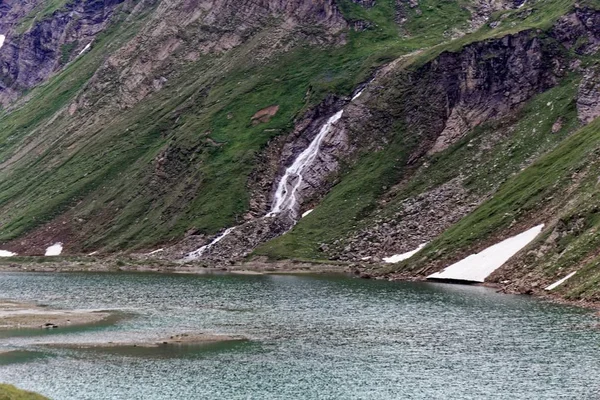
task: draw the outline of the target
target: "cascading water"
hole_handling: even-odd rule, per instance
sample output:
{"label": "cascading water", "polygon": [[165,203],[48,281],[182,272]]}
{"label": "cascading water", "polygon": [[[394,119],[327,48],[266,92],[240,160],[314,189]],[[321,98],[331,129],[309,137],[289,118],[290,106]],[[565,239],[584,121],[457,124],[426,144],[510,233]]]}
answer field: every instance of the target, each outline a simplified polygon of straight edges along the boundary
{"label": "cascading water", "polygon": [[[303,171],[313,163],[319,152],[320,146],[322,142],[330,131],[334,123],[340,119],[344,111],[341,110],[329,118],[321,128],[318,134],[312,141],[308,147],[299,155],[291,166],[287,168],[282,178],[279,183],[274,197],[274,201],[272,209],[265,217],[273,217],[284,212],[292,212],[295,220],[299,205],[297,198],[297,193],[303,181]],[[199,259],[208,250],[234,231],[236,227],[231,227],[225,231],[211,242],[188,254],[185,259],[189,261]]]}
{"label": "cascading water", "polygon": [[[297,157],[292,165],[287,168],[277,187],[274,197],[272,209],[265,217],[274,217],[285,212],[290,212],[294,220],[298,219],[298,214],[300,205],[297,196],[302,184],[304,180],[303,174],[307,168],[311,166],[319,153],[322,142],[330,132],[334,124],[342,117],[344,110],[342,109],[330,117],[321,128],[317,136],[313,139],[308,147]],[[234,231],[236,227],[229,228],[207,245],[201,247],[193,252],[189,253],[185,259],[189,261],[198,259],[208,250]],[[353,96],[351,101],[358,99],[365,89],[364,87]]]}
{"label": "cascading water", "polygon": [[338,121],[342,116],[344,111],[340,110],[328,119],[317,135],[306,149],[299,155],[291,166],[287,168],[279,183],[275,193],[273,206],[271,212],[266,216],[273,216],[285,211],[290,211],[295,214],[299,205],[297,198],[297,194],[303,182],[303,173],[307,167],[311,165],[319,153],[321,143],[330,131],[334,123]]}
{"label": "cascading water", "polygon": [[229,228],[211,242],[208,244],[203,246],[187,255],[186,260],[195,260],[199,258],[209,249],[222,240],[232,232],[235,228],[236,227],[233,227]]}

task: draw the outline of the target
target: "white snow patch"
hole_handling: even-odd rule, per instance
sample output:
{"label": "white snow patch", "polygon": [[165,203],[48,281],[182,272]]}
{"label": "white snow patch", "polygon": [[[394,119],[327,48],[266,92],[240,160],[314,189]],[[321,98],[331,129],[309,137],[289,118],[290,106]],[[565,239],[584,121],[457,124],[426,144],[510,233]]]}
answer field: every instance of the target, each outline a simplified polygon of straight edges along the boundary
{"label": "white snow patch", "polygon": [[550,291],[556,288],[561,285],[576,274],[577,271],[574,271],[558,281],[552,284],[545,288],[546,291]]}
{"label": "white snow patch", "polygon": [[0,258],[2,258],[15,256],[18,254],[8,251],[4,250],[0,250]]}
{"label": "white snow patch", "polygon": [[428,243],[423,243],[425,244],[422,244],[416,249],[406,253],[394,255],[386,258],[383,258],[383,261],[387,263],[397,263],[399,262],[410,258],[424,248]]}
{"label": "white snow patch", "polygon": [[509,238],[486,249],[476,254],[471,255],[437,273],[431,275],[426,278],[430,279],[440,279],[455,280],[477,282],[484,282],[486,278],[503,265],[512,257],[536,238],[545,226],[542,224],[520,234],[516,236]]}
{"label": "white snow patch", "polygon": [[163,252],[164,252],[164,248],[160,248],[162,249],[158,249],[154,251],[147,253],[148,256]]}
{"label": "white snow patch", "polygon": [[2,48],[5,42],[6,36],[4,35],[0,35],[0,49]]}
{"label": "white snow patch", "polygon": [[78,57],[82,55],[87,51],[90,49],[92,42],[89,43],[82,49],[78,55]]}
{"label": "white snow patch", "polygon": [[314,210],[315,209],[311,209],[307,211],[302,214],[302,218],[306,217],[307,216],[313,212]]}
{"label": "white snow patch", "polygon": [[63,248],[63,244],[59,242],[51,246],[46,249],[45,256],[57,256],[61,255]]}
{"label": "white snow patch", "polygon": [[206,245],[201,247],[195,251],[188,254],[185,260],[191,261],[197,259],[203,255],[205,251],[209,249],[216,244],[222,240],[232,232],[235,228],[236,227],[233,227],[229,228],[222,234],[213,240],[213,241]]}

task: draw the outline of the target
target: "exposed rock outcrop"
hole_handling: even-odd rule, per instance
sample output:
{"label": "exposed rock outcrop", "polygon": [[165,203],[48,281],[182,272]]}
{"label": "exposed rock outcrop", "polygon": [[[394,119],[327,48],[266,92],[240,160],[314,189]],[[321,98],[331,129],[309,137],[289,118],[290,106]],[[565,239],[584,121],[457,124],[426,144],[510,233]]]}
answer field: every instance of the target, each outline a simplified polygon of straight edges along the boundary
{"label": "exposed rock outcrop", "polygon": [[[124,0],[106,0],[98,1],[84,0],[86,1],[69,2],[62,8],[38,21],[34,19],[30,28],[23,19],[28,13],[35,14],[40,12],[35,6],[43,2],[28,2],[29,7],[12,2],[4,3],[6,9],[1,18],[0,27],[6,29],[7,38],[0,54],[0,103],[6,105],[16,98],[24,91],[44,81],[80,53],[86,46],[90,45],[98,34],[107,26],[114,11]],[[28,29],[20,35],[18,29]]]}
{"label": "exposed rock outcrop", "polygon": [[532,96],[547,89],[556,83],[556,75],[560,73],[560,58],[543,47],[540,39],[531,37],[527,31],[519,34],[505,37],[499,40],[484,42],[468,46],[460,54],[448,53],[443,54],[435,61],[425,68],[423,72],[439,83],[446,96],[445,107],[447,111],[443,129],[427,153],[433,154],[445,149],[457,141],[468,131],[485,121],[504,116],[521,105]]}
{"label": "exposed rock outcrop", "polygon": [[[265,60],[292,47],[300,41],[322,44],[344,42],[342,32],[347,25],[333,0],[310,1],[306,0],[285,1],[271,0],[246,1],[222,0],[176,0],[161,3],[148,23],[143,26],[135,37],[124,46],[113,53],[93,78],[90,89],[84,98],[79,99],[78,103],[85,107],[117,105],[123,109],[132,107],[150,94],[159,91],[166,81],[177,75],[178,69],[174,65],[185,66],[210,56],[212,61],[253,38],[252,60]],[[224,73],[232,66],[228,63],[222,63],[220,74]],[[110,103],[97,104],[97,99],[111,99]],[[107,86],[115,92],[106,93]]]}
{"label": "exposed rock outcrop", "polygon": [[28,15],[35,7],[42,3],[42,0],[31,0],[27,1],[17,0],[4,0],[0,5],[0,31],[2,35],[14,31],[19,25],[24,17]]}
{"label": "exposed rock outcrop", "polygon": [[[578,8],[575,12],[563,17],[557,22],[552,30],[551,34],[568,49],[579,55],[591,55],[597,53],[600,49],[600,12],[589,8]],[[579,90],[577,103],[579,118],[582,123],[587,124],[600,115],[600,74],[597,67],[591,67],[586,70]]]}
{"label": "exposed rock outcrop", "polygon": [[343,260],[356,260],[368,258],[377,261],[386,256],[405,253],[411,251],[424,243],[428,243],[478,206],[485,199],[471,195],[462,185],[458,177],[436,188],[403,201],[400,210],[391,216],[382,217],[374,216],[373,224],[357,232],[343,244],[343,248],[334,248],[330,253],[336,258]]}
{"label": "exposed rock outcrop", "polygon": [[585,73],[579,88],[577,103],[578,115],[580,120],[583,124],[587,124],[600,116],[600,71],[596,68],[590,68]]}
{"label": "exposed rock outcrop", "polygon": [[575,12],[564,16],[554,26],[551,33],[556,39],[569,49],[573,50],[578,54],[584,54],[588,55],[597,52],[600,48],[600,12],[589,8],[577,8]]}
{"label": "exposed rock outcrop", "polygon": [[[292,164],[297,156],[305,149],[314,138],[328,118],[344,106],[347,100],[329,96],[323,103],[307,112],[296,121],[294,130],[286,138],[281,137],[271,142],[265,151],[260,155],[258,166],[252,174],[248,185],[252,200],[250,212],[253,217],[259,217],[267,213],[271,206],[272,199],[278,183],[286,168]],[[345,137],[344,124],[343,120],[337,123],[333,130],[325,139],[318,157],[308,168],[303,185],[299,191],[299,201],[301,205],[306,199],[326,193],[332,185],[327,180],[328,175],[337,169],[339,157],[348,152],[349,148]]]}

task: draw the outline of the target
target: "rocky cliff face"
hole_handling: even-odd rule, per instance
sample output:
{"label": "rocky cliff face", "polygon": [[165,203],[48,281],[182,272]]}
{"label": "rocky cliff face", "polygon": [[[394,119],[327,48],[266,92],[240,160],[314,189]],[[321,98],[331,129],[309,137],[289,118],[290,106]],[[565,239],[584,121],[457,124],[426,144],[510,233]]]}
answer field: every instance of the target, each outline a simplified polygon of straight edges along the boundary
{"label": "rocky cliff face", "polygon": [[584,7],[582,8],[577,8],[575,12],[569,14],[561,18],[554,26],[551,33],[553,37],[557,38],[564,46],[580,55],[588,55],[597,52],[600,47],[600,15],[597,10]]}
{"label": "rocky cliff face", "polygon": [[[162,2],[151,16],[151,21],[143,26],[137,35],[125,46],[114,52],[94,77],[89,92],[77,102],[84,107],[97,106],[94,99],[105,98],[107,87],[114,92],[108,94],[112,103],[122,108],[130,108],[150,94],[159,91],[178,71],[173,65],[183,66],[198,62],[212,63],[232,50],[252,39],[252,54],[248,54],[247,60],[266,60],[295,46],[300,40],[323,44],[344,40],[340,35],[346,24],[332,0],[314,1],[299,0],[290,2],[268,0],[239,2],[226,0],[213,1],[179,0],[173,2]],[[224,74],[237,63],[222,62],[220,73]],[[133,12],[141,12],[145,9],[139,4]]]}
{"label": "rocky cliff face", "polygon": [[[263,43],[264,58],[280,49],[292,46],[296,40],[308,38],[317,42],[327,42],[345,28],[345,22],[332,0],[314,1],[216,1],[183,0],[174,2],[161,2],[152,15],[152,19],[129,44],[114,53],[96,77],[96,88],[101,91],[118,80],[122,86],[121,103],[125,106],[131,106],[163,85],[170,71],[173,56],[181,63],[195,61],[210,53],[222,53],[238,46],[267,26],[277,27]],[[10,1],[3,4],[4,10],[0,22],[0,30],[4,29],[7,39],[0,57],[0,71],[2,78],[0,89],[0,101],[6,105],[24,91],[45,80],[94,44],[95,37],[106,28],[118,6],[126,2],[127,13],[142,16],[157,5],[151,1],[133,2],[122,0],[83,0],[66,3],[51,14],[36,18],[46,4],[41,0],[23,3]],[[323,27],[319,32],[303,31],[303,27]],[[80,104],[86,104],[98,94],[92,93]]]}
{"label": "rocky cliff face", "polygon": [[[406,72],[390,73],[373,86],[395,88],[377,91],[378,107],[370,110],[369,128],[365,127],[364,114],[352,121],[352,135],[357,142],[365,129],[373,130],[373,123],[383,132],[393,129],[389,116],[401,121],[406,130],[418,138],[407,160],[408,165],[418,166],[410,174],[426,174],[427,160],[435,154],[446,150],[479,125],[504,118],[520,109],[529,99],[555,85],[562,72],[561,67],[564,63],[552,47],[544,47],[539,40],[527,32],[466,46],[460,53],[445,53],[407,76]],[[387,255],[404,253],[432,240],[477,207],[485,198],[466,189],[463,185],[464,176],[458,176],[448,182],[403,201],[394,215],[374,214],[366,227],[353,234],[349,239],[327,249],[328,254],[345,260],[380,259]],[[380,143],[390,140],[383,136],[375,140]],[[394,198],[393,189],[387,196]],[[425,161],[425,168],[419,167]],[[490,143],[497,139],[490,138]]]}
{"label": "rocky cliff face", "polygon": [[24,17],[28,15],[32,10],[42,2],[41,0],[30,0],[26,1],[10,0],[5,0],[0,5],[0,29],[6,36],[6,33],[14,31],[20,23]]}
{"label": "rocky cliff face", "polygon": [[44,81],[80,54],[87,46],[91,46],[96,36],[107,26],[114,11],[125,0],[112,0],[98,1],[87,0],[67,3],[64,8],[57,11],[38,20],[34,18],[30,22],[24,18],[31,14],[35,16],[44,5],[42,1],[21,3],[13,2],[4,3],[5,11],[1,18],[0,29],[4,29],[7,38],[0,54],[0,102],[6,105],[17,97],[24,91]]}
{"label": "rocky cliff face", "polygon": [[585,71],[582,82],[579,88],[577,103],[578,112],[580,121],[584,124],[588,124],[600,116],[600,71],[596,68],[590,68]]}
{"label": "rocky cliff face", "polygon": [[[597,53],[600,48],[600,13],[590,8],[578,8],[576,12],[568,15],[560,19],[553,29],[552,34],[571,51],[579,55],[588,56]],[[580,86],[577,103],[580,121],[585,124],[588,124],[600,115],[600,80],[597,68],[591,67],[584,72],[582,82]]]}
{"label": "rocky cliff face", "polygon": [[470,130],[487,120],[504,116],[517,108],[534,94],[545,90],[554,84],[561,64],[557,54],[553,54],[544,50],[539,39],[530,37],[526,32],[519,35],[506,37],[501,40],[469,46],[459,57],[452,54],[444,54],[424,72],[429,78],[441,83],[443,92],[437,95],[448,99],[437,107],[441,110],[446,109],[444,127],[427,153],[432,154],[448,148]]}
{"label": "rocky cliff face", "polygon": [[[254,171],[248,183],[248,189],[252,196],[252,201],[250,211],[251,218],[263,216],[269,211],[272,205],[273,195],[286,168],[292,165],[297,156],[304,150],[317,135],[327,119],[341,109],[348,103],[349,99],[330,96],[323,103],[308,111],[296,121],[293,131],[286,137],[280,137],[270,143],[261,156],[260,162]],[[306,211],[308,206],[305,200],[327,193],[328,188],[326,181],[329,174],[337,170],[339,158],[347,153],[348,149],[344,132],[336,127],[343,125],[338,123],[326,138],[320,151],[319,155],[306,171],[304,184],[299,191],[299,202],[304,205],[301,211]]]}

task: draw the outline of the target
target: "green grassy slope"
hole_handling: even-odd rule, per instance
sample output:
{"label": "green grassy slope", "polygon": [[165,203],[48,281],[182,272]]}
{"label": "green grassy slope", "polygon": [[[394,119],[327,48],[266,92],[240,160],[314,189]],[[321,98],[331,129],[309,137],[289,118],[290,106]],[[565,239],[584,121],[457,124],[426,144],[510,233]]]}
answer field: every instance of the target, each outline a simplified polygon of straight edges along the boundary
{"label": "green grassy slope", "polygon": [[[403,39],[393,18],[393,1],[383,1],[370,10],[359,9],[348,1],[341,1],[342,7],[349,16],[371,19],[375,27],[363,32],[349,31],[346,46],[328,47],[300,44],[281,57],[265,62],[248,57],[257,40],[252,40],[225,55],[208,57],[187,65],[157,93],[131,109],[91,125],[82,117],[54,116],[57,111],[67,106],[82,89],[104,58],[136,31],[135,21],[117,23],[96,42],[92,50],[46,84],[31,93],[29,101],[18,110],[0,117],[0,129],[3,138],[0,156],[15,163],[2,170],[0,185],[0,211],[8,217],[0,234],[0,240],[9,240],[23,235],[44,223],[52,220],[76,205],[72,217],[87,222],[81,227],[87,237],[84,247],[106,246],[123,248],[148,245],[179,237],[191,227],[208,234],[235,223],[248,209],[247,179],[256,162],[256,156],[274,136],[289,132],[295,117],[331,93],[346,95],[377,66],[388,60],[428,44],[445,40],[444,33],[450,25],[464,26],[469,15],[457,6],[452,9],[453,19],[445,19],[429,29],[415,27],[416,35]],[[165,151],[172,155],[176,172],[165,181],[156,181],[154,160]],[[15,149],[23,148],[32,135],[46,135],[54,143],[40,152],[30,152],[15,161]],[[268,123],[254,127],[250,122],[251,116],[260,109],[271,104],[281,105],[280,113]],[[442,18],[453,6],[427,11],[427,18]]]}
{"label": "green grassy slope", "polygon": [[0,384],[0,400],[43,400],[48,398],[39,395],[34,393],[21,390],[11,385]]}
{"label": "green grassy slope", "polygon": [[544,283],[549,283],[574,270],[579,270],[577,276],[557,290],[572,298],[600,299],[600,271],[599,267],[600,255],[600,211],[597,206],[600,193],[598,187],[600,140],[600,120],[597,120],[569,137],[554,150],[543,156],[532,165],[504,183],[493,197],[426,247],[416,260],[407,261],[389,268],[387,272],[416,271],[424,266],[455,259],[477,248],[483,247],[509,231],[520,231],[537,223],[546,223],[549,229],[531,246],[533,251],[523,255],[514,263],[513,278],[533,273]]}
{"label": "green grassy slope", "polygon": [[[517,115],[478,127],[455,145],[427,160],[428,167],[415,171],[415,167],[407,164],[408,158],[422,139],[410,128],[397,124],[393,128],[390,137],[382,151],[367,154],[340,177],[339,182],[314,212],[304,219],[289,233],[258,248],[255,254],[278,258],[318,259],[328,256],[319,250],[321,244],[343,243],[348,235],[371,223],[375,216],[389,216],[399,209],[403,201],[433,188],[459,176],[463,177],[468,190],[473,194],[484,196],[494,192],[499,185],[537,157],[552,149],[577,128],[578,124],[575,106],[575,97],[580,77],[574,74],[564,78],[558,86],[532,99]],[[401,104],[404,98],[402,92],[412,90],[413,84],[409,79],[410,71],[415,70],[442,51],[458,51],[462,46],[477,41],[536,27],[549,28],[562,15],[572,9],[573,3],[565,1],[557,1],[546,4],[535,3],[525,19],[517,19],[518,11],[508,11],[506,17],[494,16],[504,22],[495,30],[491,30],[487,25],[480,30],[459,40],[437,46],[412,59],[406,76],[400,75],[395,79],[407,79],[406,84],[399,83],[396,89],[388,88],[384,95]],[[489,136],[502,138],[481,154],[476,151]],[[560,118],[563,126],[557,133],[551,133],[553,124]],[[390,195],[387,189],[403,181],[401,189]],[[377,98],[371,101],[370,107],[378,107],[384,100]],[[386,205],[381,207],[381,200],[385,195]],[[390,115],[395,110],[383,109]]]}
{"label": "green grassy slope", "polygon": [[[453,36],[468,29],[470,16],[465,1],[454,2],[422,0],[420,13],[407,8],[407,21],[401,28],[395,21],[395,0],[380,1],[368,10],[348,0],[337,1],[348,21],[368,21],[365,31],[348,30],[345,45],[322,46],[301,42],[276,58],[256,59],[251,56],[273,27],[267,28],[231,52],[204,57],[199,61],[175,66],[177,71],[161,90],[130,109],[93,120],[94,110],[72,116],[57,111],[65,110],[80,93],[86,92],[92,76],[114,50],[128,41],[146,21],[144,14],[135,18],[117,17],[111,28],[98,39],[91,50],[45,84],[29,92],[28,101],[14,111],[0,114],[0,157],[5,163],[0,171],[0,213],[3,217],[0,241],[11,241],[65,215],[79,236],[78,250],[133,248],[144,247],[181,238],[190,228],[209,235],[241,221],[249,206],[247,182],[261,152],[273,137],[290,133],[295,118],[324,99],[327,94],[347,95],[379,65],[416,50],[425,50],[412,58],[409,68],[414,70],[444,51],[458,51],[467,44],[528,29],[547,29],[561,16],[573,9],[575,1],[553,0],[530,2],[522,9],[496,13],[491,20],[501,22],[494,30],[486,25],[478,31],[453,41]],[[569,76],[556,88],[535,98],[516,118],[480,127],[459,143],[434,158],[426,174],[419,173],[393,197],[383,213],[392,213],[405,198],[437,186],[461,170],[469,175],[470,189],[488,194],[528,162],[551,149],[572,132],[576,124],[573,97],[579,77]],[[365,154],[354,164],[344,166],[339,182],[313,214],[302,220],[292,232],[261,247],[256,253],[273,257],[320,258],[319,243],[340,240],[368,222],[388,189],[406,176],[406,159],[419,140],[397,124],[384,151]],[[474,168],[468,144],[479,143],[486,134],[504,135],[509,127],[514,133],[485,154],[480,166]],[[267,124],[253,125],[250,120],[255,112],[274,103],[280,105],[280,112]],[[564,120],[561,131],[553,135],[546,134],[560,115]],[[44,144],[33,145],[35,138],[44,138]],[[111,101],[111,97],[91,100]]]}

